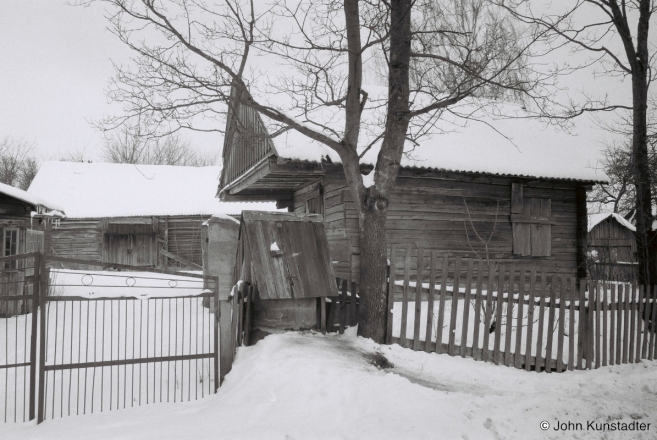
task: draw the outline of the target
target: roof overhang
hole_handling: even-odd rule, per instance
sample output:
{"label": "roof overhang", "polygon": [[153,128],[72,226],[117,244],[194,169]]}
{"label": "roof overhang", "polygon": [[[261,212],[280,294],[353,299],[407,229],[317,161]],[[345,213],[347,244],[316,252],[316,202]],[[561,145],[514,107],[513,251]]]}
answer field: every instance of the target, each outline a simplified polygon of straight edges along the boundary
{"label": "roof overhang", "polygon": [[295,190],[308,184],[322,179],[326,172],[325,166],[321,163],[301,162],[278,158],[274,156],[269,156],[240,177],[219,190],[218,197],[223,201],[250,200],[254,201],[291,199]]}

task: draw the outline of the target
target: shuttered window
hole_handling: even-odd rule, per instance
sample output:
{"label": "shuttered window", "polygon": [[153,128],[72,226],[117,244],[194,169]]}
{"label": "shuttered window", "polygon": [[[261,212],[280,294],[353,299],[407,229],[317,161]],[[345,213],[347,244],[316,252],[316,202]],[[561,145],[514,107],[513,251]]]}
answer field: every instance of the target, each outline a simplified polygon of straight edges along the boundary
{"label": "shuttered window", "polygon": [[543,257],[551,255],[551,227],[554,222],[551,211],[551,199],[525,198],[523,195],[523,186],[520,184],[512,184],[511,211],[511,216],[513,236],[513,254],[520,256],[530,256]]}

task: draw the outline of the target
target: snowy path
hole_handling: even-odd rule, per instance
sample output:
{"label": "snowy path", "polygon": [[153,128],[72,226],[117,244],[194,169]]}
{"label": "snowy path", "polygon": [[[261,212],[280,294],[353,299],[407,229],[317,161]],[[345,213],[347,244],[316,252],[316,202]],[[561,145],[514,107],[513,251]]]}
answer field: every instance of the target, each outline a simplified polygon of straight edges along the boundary
{"label": "snowy path", "polygon": [[[397,346],[379,346],[369,341],[347,336],[324,336],[313,333],[287,333],[268,337],[254,346],[239,349],[236,361],[218,395],[190,403],[157,404],[114,412],[50,420],[39,426],[30,423],[0,426],[0,439],[175,439],[179,438],[210,439],[464,439],[523,439],[604,438],[601,432],[586,431],[587,421],[629,423],[635,421],[652,424],[647,432],[606,433],[609,439],[655,439],[657,433],[657,361],[558,374],[526,372],[460,358],[411,351]],[[544,419],[554,426],[556,421],[582,423],[583,431],[557,432],[553,430],[542,431],[539,426]],[[395,366],[381,371],[371,363],[378,349]]]}

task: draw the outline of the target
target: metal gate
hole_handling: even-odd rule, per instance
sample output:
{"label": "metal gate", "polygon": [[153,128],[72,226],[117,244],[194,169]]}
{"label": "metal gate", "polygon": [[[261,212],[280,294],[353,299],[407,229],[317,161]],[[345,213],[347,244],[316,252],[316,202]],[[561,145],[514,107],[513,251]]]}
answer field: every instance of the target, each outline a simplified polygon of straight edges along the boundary
{"label": "metal gate", "polygon": [[0,257],[0,320],[0,421],[13,422],[32,420],[35,416],[36,378],[37,314],[31,312],[37,309],[39,296],[38,285],[35,269],[39,267],[40,255],[36,253]]}
{"label": "metal gate", "polygon": [[[218,323],[215,315],[203,303],[217,296],[218,278],[191,273],[181,273],[123,265],[53,257],[34,253],[10,257],[0,258],[0,262],[17,260],[20,274],[0,270],[0,310],[8,311],[0,317],[0,382],[0,415],[5,422],[52,418],[68,415],[119,409],[157,402],[175,402],[196,399],[215,392],[219,385]],[[75,269],[52,269],[64,265]]]}

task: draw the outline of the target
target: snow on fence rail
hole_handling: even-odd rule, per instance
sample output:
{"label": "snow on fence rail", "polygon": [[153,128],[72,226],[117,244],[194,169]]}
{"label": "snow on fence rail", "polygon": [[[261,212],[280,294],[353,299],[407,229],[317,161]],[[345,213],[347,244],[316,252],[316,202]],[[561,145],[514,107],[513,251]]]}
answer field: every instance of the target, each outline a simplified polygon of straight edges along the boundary
{"label": "snow on fence rail", "polygon": [[203,304],[217,298],[217,277],[166,272],[158,270],[121,266],[122,272],[97,270],[107,264],[75,260],[78,270],[48,269],[45,263],[66,260],[35,253],[10,257],[16,261],[22,284],[10,291],[0,285],[0,310],[6,312],[0,316],[0,421],[11,422],[50,418],[130,407],[148,403],[192,400],[215,392],[219,385],[218,323],[214,313]]}
{"label": "snow on fence rail", "polygon": [[[424,262],[411,268],[410,248],[392,250],[389,290],[390,314],[388,318],[387,341],[417,350],[431,351],[525,369],[545,372],[597,368],[608,365],[638,362],[642,359],[653,359],[656,341],[652,323],[657,321],[657,290],[649,291],[635,284],[615,283],[581,280],[578,287],[576,277],[545,273],[540,268],[453,257],[433,251],[425,256],[422,249],[418,250],[418,261]],[[395,279],[402,268],[403,280]],[[410,280],[412,268],[417,281]],[[399,258],[400,251],[405,253]]]}

